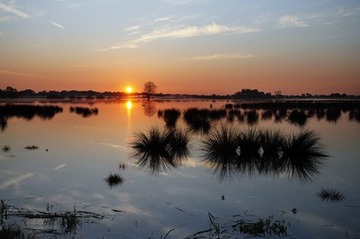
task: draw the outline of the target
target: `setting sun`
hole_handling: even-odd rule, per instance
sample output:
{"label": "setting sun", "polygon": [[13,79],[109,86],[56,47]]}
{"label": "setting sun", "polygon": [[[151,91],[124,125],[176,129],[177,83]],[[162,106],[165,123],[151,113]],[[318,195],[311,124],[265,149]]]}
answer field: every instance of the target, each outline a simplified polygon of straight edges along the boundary
{"label": "setting sun", "polygon": [[128,93],[129,94],[133,92],[133,88],[131,86],[127,86],[125,90],[127,94]]}

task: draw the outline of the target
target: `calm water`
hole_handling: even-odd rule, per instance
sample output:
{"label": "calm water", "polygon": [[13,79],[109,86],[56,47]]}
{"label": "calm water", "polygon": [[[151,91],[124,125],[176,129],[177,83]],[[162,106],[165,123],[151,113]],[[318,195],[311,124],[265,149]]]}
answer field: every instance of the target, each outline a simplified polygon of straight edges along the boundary
{"label": "calm water", "polygon": [[[225,101],[179,101],[157,102],[123,101],[114,103],[77,104],[63,103],[36,103],[36,105],[53,105],[61,107],[62,111],[48,118],[35,116],[30,119],[19,117],[13,117],[2,123],[0,134],[0,145],[3,149],[0,153],[0,198],[13,208],[43,211],[81,210],[104,216],[100,219],[95,218],[84,220],[73,236],[77,238],[161,238],[172,229],[167,238],[184,238],[193,234],[210,228],[208,213],[213,214],[220,225],[228,225],[236,219],[255,220],[272,216],[289,224],[287,238],[360,238],[360,124],[354,120],[349,120],[349,112],[341,112],[341,116],[334,120],[326,117],[309,117],[305,123],[294,123],[285,118],[279,122],[275,122],[275,116],[262,117],[263,111],[257,111],[259,117],[249,125],[246,113],[242,123],[236,117],[231,124],[240,129],[245,130],[250,128],[265,129],[280,129],[286,136],[306,129],[314,130],[320,138],[325,151],[329,156],[318,169],[318,173],[312,174],[309,180],[301,180],[297,177],[291,177],[285,173],[258,174],[257,171],[221,177],[203,161],[204,155],[202,140],[206,137],[205,133],[192,133],[190,141],[190,156],[182,161],[177,167],[170,167],[165,170],[156,171],[137,165],[130,143],[134,141],[134,134],[140,132],[147,132],[150,127],[156,126],[161,129],[165,127],[165,122],[161,115],[164,110],[174,108],[182,112],[176,126],[185,130],[189,128],[183,119],[183,111],[191,107],[210,109],[224,109]],[[22,220],[18,217],[8,217],[6,223],[17,222],[27,233],[40,232],[48,227],[41,219],[30,219]],[[325,188],[333,189],[345,195],[345,200],[334,202],[321,200],[316,194]],[[120,185],[110,187],[105,180],[112,172],[122,176],[125,181]],[[85,118],[69,108],[79,106],[95,109],[99,111]],[[222,124],[230,124],[228,119],[221,119],[212,122],[211,127],[215,128]],[[238,238],[246,237],[242,234],[228,230],[225,234]],[[53,234],[41,233],[39,237],[54,237]],[[25,146],[39,146],[34,150],[26,150]],[[10,150],[4,150],[4,146],[9,146]],[[119,168],[119,164],[124,165],[125,169]]]}

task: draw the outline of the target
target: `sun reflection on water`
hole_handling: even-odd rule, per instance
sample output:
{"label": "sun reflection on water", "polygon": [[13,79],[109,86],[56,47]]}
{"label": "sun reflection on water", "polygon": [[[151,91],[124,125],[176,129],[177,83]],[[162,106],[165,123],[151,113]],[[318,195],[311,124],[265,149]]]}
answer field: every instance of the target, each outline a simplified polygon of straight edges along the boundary
{"label": "sun reflection on water", "polygon": [[129,112],[132,108],[133,106],[133,104],[129,99],[126,103],[126,107]]}

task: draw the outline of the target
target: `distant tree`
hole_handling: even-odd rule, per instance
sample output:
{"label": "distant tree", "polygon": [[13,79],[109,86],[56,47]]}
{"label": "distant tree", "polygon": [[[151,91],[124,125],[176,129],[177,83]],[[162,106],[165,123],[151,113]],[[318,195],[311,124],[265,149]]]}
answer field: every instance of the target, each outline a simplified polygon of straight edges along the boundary
{"label": "distant tree", "polygon": [[152,95],[155,94],[157,86],[152,82],[150,80],[148,83],[147,81],[144,85],[144,93],[146,96],[148,100],[149,100]]}
{"label": "distant tree", "polygon": [[7,86],[5,91],[10,92],[16,92],[18,91],[14,88],[10,86]]}

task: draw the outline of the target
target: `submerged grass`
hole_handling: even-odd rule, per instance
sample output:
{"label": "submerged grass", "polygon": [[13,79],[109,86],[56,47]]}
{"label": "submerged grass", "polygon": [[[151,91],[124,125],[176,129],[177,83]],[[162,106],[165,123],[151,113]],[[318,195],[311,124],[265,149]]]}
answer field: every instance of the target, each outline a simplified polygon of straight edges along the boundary
{"label": "submerged grass", "polygon": [[261,218],[259,219],[255,222],[241,221],[234,226],[233,229],[238,230],[242,233],[246,234],[250,236],[268,236],[272,235],[283,236],[287,236],[287,225],[284,220],[274,220],[274,216],[271,216],[265,219],[265,220]]}

